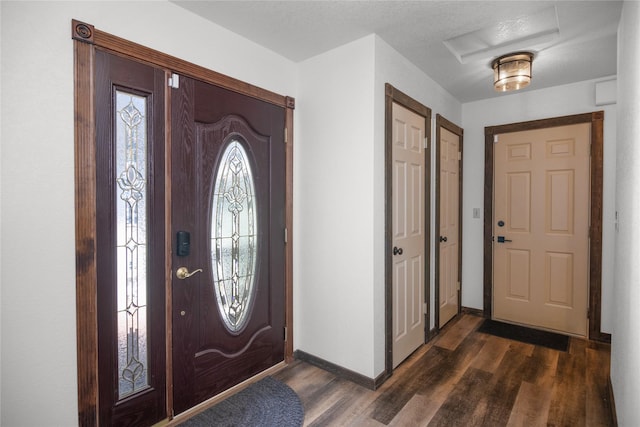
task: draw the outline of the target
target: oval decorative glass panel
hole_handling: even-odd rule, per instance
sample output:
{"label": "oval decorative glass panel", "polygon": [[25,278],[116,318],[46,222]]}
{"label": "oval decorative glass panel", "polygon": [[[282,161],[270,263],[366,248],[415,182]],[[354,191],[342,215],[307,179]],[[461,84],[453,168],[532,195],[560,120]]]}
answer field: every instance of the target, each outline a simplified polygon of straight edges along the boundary
{"label": "oval decorative glass panel", "polygon": [[240,141],[236,137],[225,148],[219,164],[214,186],[212,202],[211,254],[214,288],[220,315],[227,329],[233,334],[238,334],[243,330],[250,316],[255,292],[255,276],[257,252],[257,216],[253,175],[246,151]]}

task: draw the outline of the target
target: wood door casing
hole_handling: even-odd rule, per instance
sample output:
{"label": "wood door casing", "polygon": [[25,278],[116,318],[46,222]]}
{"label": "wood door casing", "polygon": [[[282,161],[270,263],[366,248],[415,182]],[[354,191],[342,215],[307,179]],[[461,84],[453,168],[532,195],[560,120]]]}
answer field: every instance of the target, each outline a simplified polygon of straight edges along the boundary
{"label": "wood door casing", "polygon": [[424,149],[425,131],[424,118],[394,102],[393,107],[392,189],[393,221],[392,232],[393,264],[393,367],[399,364],[424,342],[424,296],[425,278],[424,274],[426,261],[424,257],[425,235],[425,160]]}
{"label": "wood door casing", "polygon": [[589,307],[588,311],[589,327],[589,339],[607,342],[611,342],[611,334],[601,332],[602,284],[602,227],[603,179],[604,111],[598,111],[588,113],[494,126],[485,127],[485,168],[484,191],[484,227],[483,310],[485,316],[490,316],[492,312],[493,298],[493,210],[494,136],[503,133],[582,123],[590,123],[591,147],[590,154],[591,162],[590,167],[591,201],[589,209],[590,227],[589,270]]}
{"label": "wood door casing", "polygon": [[494,295],[493,318],[544,328],[585,337],[587,332],[589,222],[588,217],[589,189],[590,124],[577,124],[567,126],[500,134],[494,145],[494,269]]}
{"label": "wood door casing", "polygon": [[[192,79],[180,77],[180,88],[172,90],[173,143],[172,148],[172,236],[186,230],[191,236],[191,251],[185,256],[173,255],[174,270],[184,266],[191,272],[200,269],[204,271],[182,280],[173,275],[173,331],[174,409],[179,413],[267,369],[284,360],[284,282],[285,176],[284,109],[279,107]],[[257,236],[249,243],[244,225],[240,225],[237,237],[226,238],[228,243],[239,242],[236,250],[241,251],[240,247],[254,247],[256,252],[255,264],[254,275],[255,297],[243,306],[250,315],[246,324],[235,331],[225,326],[214,279],[226,263],[218,259],[220,253],[213,251],[213,214],[212,199],[223,153],[231,141],[237,141],[245,152],[247,163],[243,165],[235,156],[230,171],[234,177],[242,167],[253,171],[254,192],[236,184],[219,199],[226,203],[220,210],[224,216],[230,212],[255,211]],[[239,283],[252,272],[238,271]],[[229,269],[235,268],[236,262],[230,262]],[[243,253],[238,252],[238,259],[243,260]],[[230,296],[220,296],[226,301]]]}

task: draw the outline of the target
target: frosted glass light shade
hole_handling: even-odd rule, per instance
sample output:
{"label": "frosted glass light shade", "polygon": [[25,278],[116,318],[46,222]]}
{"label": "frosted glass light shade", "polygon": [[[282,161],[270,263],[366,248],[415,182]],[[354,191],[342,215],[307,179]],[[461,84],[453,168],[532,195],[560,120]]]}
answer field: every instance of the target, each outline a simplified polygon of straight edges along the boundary
{"label": "frosted glass light shade", "polygon": [[502,92],[521,89],[529,85],[532,75],[532,66],[533,54],[529,52],[518,52],[496,58],[492,63],[492,67],[494,71],[494,87],[496,91]]}

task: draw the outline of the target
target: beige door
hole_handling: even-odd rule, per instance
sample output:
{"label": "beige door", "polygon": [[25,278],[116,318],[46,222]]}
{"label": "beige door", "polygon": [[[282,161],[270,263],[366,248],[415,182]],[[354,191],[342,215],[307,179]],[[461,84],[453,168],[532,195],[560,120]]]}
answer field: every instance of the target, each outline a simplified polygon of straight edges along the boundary
{"label": "beige door", "polygon": [[443,326],[457,314],[458,310],[459,274],[459,199],[460,178],[459,174],[460,152],[460,137],[447,129],[441,127],[439,145],[440,166],[439,173],[439,241],[435,244],[439,244],[439,327]]}
{"label": "beige door", "polygon": [[587,332],[588,276],[589,261],[588,252],[590,173],[590,123],[497,135],[494,151],[495,184],[493,229],[494,267],[493,318],[586,337]]}
{"label": "beige door", "polygon": [[395,103],[392,110],[393,123],[392,146],[392,233],[393,257],[392,290],[393,368],[399,364],[424,342],[424,327],[425,323],[423,305],[424,301],[425,241],[425,151],[424,147],[425,131],[425,118]]}

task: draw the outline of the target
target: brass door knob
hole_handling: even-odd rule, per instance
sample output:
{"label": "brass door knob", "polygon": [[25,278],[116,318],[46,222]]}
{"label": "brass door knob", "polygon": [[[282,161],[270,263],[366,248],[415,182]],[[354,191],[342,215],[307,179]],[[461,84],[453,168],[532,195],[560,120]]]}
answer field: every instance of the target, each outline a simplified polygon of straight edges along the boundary
{"label": "brass door knob", "polygon": [[204,271],[201,269],[197,269],[190,273],[187,267],[181,267],[176,270],[176,276],[177,278],[182,280],[190,277],[197,273]]}

